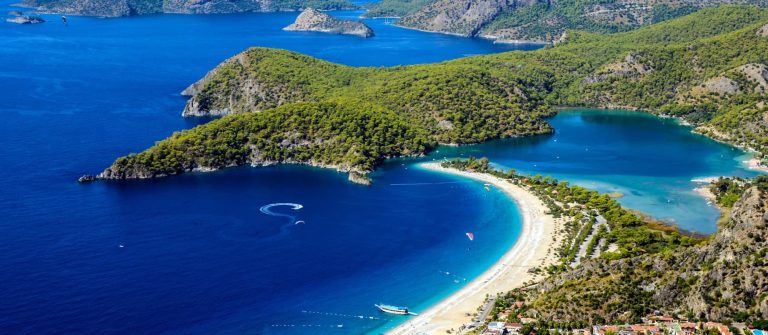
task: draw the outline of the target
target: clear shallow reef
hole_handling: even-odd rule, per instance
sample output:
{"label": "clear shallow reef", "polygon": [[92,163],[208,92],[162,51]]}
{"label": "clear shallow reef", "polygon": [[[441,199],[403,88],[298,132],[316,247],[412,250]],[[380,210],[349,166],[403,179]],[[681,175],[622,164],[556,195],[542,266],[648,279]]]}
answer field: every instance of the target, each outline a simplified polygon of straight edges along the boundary
{"label": "clear shallow reef", "polygon": [[[337,334],[379,332],[403,319],[378,314],[373,303],[405,304],[420,312],[487,268],[513,244],[520,228],[517,210],[501,192],[483,190],[482,184],[414,169],[415,160],[393,160],[377,172],[373,187],[349,184],[341,173],[304,167],[242,168],[149,181],[81,185],[74,182],[80,174],[100,171],[117,156],[143,149],[174,131],[191,127],[206,120],[186,120],[179,117],[185,101],[178,93],[224,59],[250,46],[282,47],[347,65],[376,66],[434,62],[470,55],[510,50],[514,46],[395,28],[381,20],[367,20],[378,36],[368,40],[317,33],[282,32],[298,13],[203,16],[156,15],[118,19],[71,17],[66,27],[52,14],[44,25],[0,25],[0,175],[0,284],[0,333],[181,333],[185,334],[236,333],[290,334],[303,332]],[[659,217],[673,217],[679,222],[693,213],[705,220],[691,219],[691,227],[711,232],[715,211],[689,193],[691,177],[745,173],[730,148],[691,134],[688,129],[644,114],[601,113],[562,113],[553,119],[557,135],[497,141],[475,146],[442,149],[424,160],[450,154],[488,156],[502,166],[544,173],[627,194],[621,201]],[[284,202],[303,204],[303,208],[271,207],[272,212],[293,215],[305,224],[292,226],[288,218],[263,214],[261,206]],[[679,211],[662,202],[683,197]],[[476,234],[475,243],[464,237],[467,230]],[[0,8],[11,11],[10,1],[0,1]],[[360,12],[340,12],[338,16],[355,17]]]}

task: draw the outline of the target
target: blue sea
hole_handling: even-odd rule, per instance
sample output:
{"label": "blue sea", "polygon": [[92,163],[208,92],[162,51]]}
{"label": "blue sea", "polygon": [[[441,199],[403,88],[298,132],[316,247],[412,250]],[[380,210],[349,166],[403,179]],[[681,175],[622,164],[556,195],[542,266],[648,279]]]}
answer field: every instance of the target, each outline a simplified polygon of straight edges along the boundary
{"label": "blue sea", "polygon": [[[421,170],[414,165],[420,161],[472,155],[490,157],[496,164],[529,173],[550,174],[602,190],[621,190],[624,204],[696,231],[713,232],[717,211],[691,193],[691,178],[723,174],[751,175],[740,163],[743,153],[694,134],[670,120],[622,111],[577,111],[562,113],[550,120],[558,132],[553,135],[499,141],[458,148],[443,148],[421,160],[392,160],[375,174],[373,187],[350,184],[342,173],[306,167],[236,168],[149,181],[77,184],[79,175],[101,171],[117,156],[139,151],[175,132],[207,121],[179,117],[185,101],[178,93],[226,58],[252,46],[285,48],[351,66],[386,66],[437,62],[465,56],[537,48],[529,45],[508,45],[401,29],[380,20],[367,20],[378,36],[368,39],[312,33],[282,32],[297,13],[223,15],[155,15],[116,19],[70,17],[67,27],[51,14],[45,24],[25,26],[0,23],[0,256],[0,334],[337,334],[382,333],[405,319],[381,314],[372,306],[377,303],[407,305],[419,313],[456,290],[494,263],[515,241],[520,229],[518,211],[508,197],[497,191],[486,192],[480,183]],[[1,0],[0,10],[7,12],[14,1]],[[357,17],[361,12],[336,12],[338,16]],[[475,241],[467,240],[465,233],[474,232]]]}

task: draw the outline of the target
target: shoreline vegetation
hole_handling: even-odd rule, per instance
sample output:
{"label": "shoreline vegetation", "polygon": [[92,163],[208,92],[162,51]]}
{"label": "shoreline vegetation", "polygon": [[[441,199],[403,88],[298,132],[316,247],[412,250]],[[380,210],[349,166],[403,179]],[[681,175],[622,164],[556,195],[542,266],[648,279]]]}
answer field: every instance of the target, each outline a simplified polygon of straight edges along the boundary
{"label": "shoreline vegetation", "polygon": [[[514,170],[504,171],[491,167],[487,159],[470,158],[423,164],[424,168],[439,172],[455,174],[489,183],[497,187],[513,186],[514,190],[506,192],[518,203],[523,214],[531,204],[544,204],[547,208],[541,212],[549,221],[562,223],[552,228],[551,243],[546,244],[549,264],[546,269],[535,267],[521,277],[505,282],[503,288],[516,286],[508,291],[494,294],[484,284],[497,288],[496,283],[485,278],[504,278],[503,266],[519,244],[529,243],[527,234],[522,234],[516,243],[500,261],[470,285],[432,307],[418,317],[399,326],[388,334],[432,333],[485,328],[488,321],[520,323],[524,318],[528,324],[522,334],[552,334],[552,329],[575,329],[597,324],[635,323],[654,313],[670,313],[682,320],[736,322],[764,319],[766,315],[761,309],[764,302],[755,296],[768,280],[762,273],[767,240],[763,237],[768,215],[765,211],[768,192],[768,176],[759,176],[752,180],[736,178],[719,178],[697,191],[708,194],[712,200],[727,213],[718,224],[720,228],[716,235],[696,238],[685,236],[672,227],[645,220],[640,215],[621,207],[610,197],[548,177],[517,175]],[[468,322],[469,301],[475,302],[478,317]],[[732,303],[717,299],[724,292],[741,298]],[[546,271],[546,277],[532,282],[530,274]],[[545,247],[537,243],[532,254],[537,256]],[[519,201],[520,196],[535,197],[533,202]],[[754,284],[741,282],[740,278],[754,278]],[[524,230],[536,225],[527,226],[532,220],[523,220]],[[726,266],[713,266],[726,261]],[[736,253],[741,256],[721,256]],[[708,302],[701,306],[699,299]]]}
{"label": "shoreline vegetation", "polygon": [[680,247],[688,247],[700,243],[704,239],[686,236],[673,227],[666,226],[659,222],[646,219],[630,210],[624,209],[610,196],[569,184],[550,177],[517,175],[514,170],[502,171],[492,167],[486,158],[471,158],[419,164],[422,168],[441,173],[453,174],[487,183],[505,192],[518,205],[522,218],[522,233],[516,242],[497,263],[465,287],[433,306],[423,313],[397,327],[387,334],[440,333],[481,325],[485,320],[470,321],[471,317],[488,297],[502,297],[511,290],[534,285],[541,277],[566,272],[585,260],[596,258],[617,260],[640,255],[670,252]]}
{"label": "shoreline vegetation", "polygon": [[[95,179],[124,179],[160,177],[198,170],[212,170],[247,164],[260,165],[266,150],[270,163],[297,163],[334,167],[362,174],[372,172],[385,158],[427,154],[438,144],[472,144],[500,138],[545,134],[554,131],[545,119],[555,114],[558,106],[590,107],[627,106],[653,114],[676,117],[697,127],[718,130],[705,135],[756,151],[757,159],[768,153],[768,130],[762,117],[768,110],[768,23],[768,10],[739,6],[722,6],[624,33],[605,35],[573,31],[557,46],[531,51],[469,57],[441,63],[384,68],[343,66],[285,50],[253,48],[225,61],[184,92],[190,97],[183,116],[228,116],[176,134],[141,153],[119,158]],[[278,136],[248,127],[235,129],[235,125],[250,121],[256,113],[263,123],[278,125],[284,108],[303,109],[329,104],[344,110],[352,109],[364,114],[372,110],[381,111],[392,117],[381,121],[401,123],[422,134],[422,145],[414,150],[382,150],[382,147],[400,146],[401,135],[377,137],[374,143],[366,142],[359,132],[363,119],[348,133],[316,133],[298,126],[302,123],[316,123],[317,119],[306,119],[276,128]],[[236,133],[247,141],[223,141],[211,135]]]}

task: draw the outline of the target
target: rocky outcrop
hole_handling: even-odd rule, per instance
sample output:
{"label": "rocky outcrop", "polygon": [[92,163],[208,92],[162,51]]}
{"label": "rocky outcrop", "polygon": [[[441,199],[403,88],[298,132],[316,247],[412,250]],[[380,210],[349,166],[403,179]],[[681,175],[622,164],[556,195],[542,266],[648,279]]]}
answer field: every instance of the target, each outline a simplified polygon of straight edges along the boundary
{"label": "rocky outcrop", "polygon": [[768,24],[767,24],[763,26],[755,33],[759,36],[764,37],[768,37]]}
{"label": "rocky outcrop", "polygon": [[372,182],[370,178],[369,178],[367,174],[358,172],[350,172],[349,175],[348,179],[349,181],[357,184],[364,185],[368,186],[372,184]]}
{"label": "rocky outcrop", "polygon": [[[210,14],[219,13],[264,12],[285,11],[294,11],[303,9],[309,1],[273,0],[46,0],[23,0],[22,5],[44,11],[79,15],[113,17],[160,13]],[[356,8],[356,6],[344,0],[318,0],[310,3],[323,9],[349,9]]]}
{"label": "rocky outcrop", "polygon": [[765,64],[755,63],[751,63],[739,67],[735,69],[736,72],[744,76],[747,81],[754,86],[754,91],[757,93],[765,93],[768,88],[768,68]]}
{"label": "rocky outcrop", "polygon": [[604,259],[597,259],[585,262],[581,266],[546,280],[535,293],[534,312],[539,319],[574,320],[629,321],[649,311],[658,310],[684,317],[693,317],[720,321],[733,318],[736,313],[746,313],[756,318],[768,318],[768,274],[765,270],[768,245],[768,191],[766,185],[749,188],[734,205],[726,223],[722,225],[714,237],[700,245],[687,248],[665,255],[650,255],[612,261]]}
{"label": "rocky outcrop", "polygon": [[294,54],[281,50],[259,49],[250,49],[225,61],[209,72],[204,78],[193,84],[183,91],[182,95],[190,97],[182,113],[183,117],[219,116],[245,112],[258,112],[279,106],[289,102],[304,101],[310,93],[307,85],[302,84],[301,79],[292,74],[294,70],[291,66],[307,66],[306,62],[310,62],[309,68],[320,61],[306,57],[296,58],[292,56],[288,59],[296,63],[286,63],[279,65],[288,67],[279,69],[286,72],[285,77],[277,79],[273,74],[274,69],[272,64],[262,66],[261,61],[268,61],[267,54]]}
{"label": "rocky outcrop", "polygon": [[721,76],[709,79],[699,86],[693,88],[691,92],[693,96],[698,96],[710,94],[731,95],[741,92],[741,90],[738,83],[732,79],[724,76]]}
{"label": "rocky outcrop", "polygon": [[640,56],[636,54],[631,53],[626,56],[622,62],[613,63],[605,66],[605,71],[610,74],[618,75],[623,76],[641,76],[652,71],[652,68],[648,65],[638,60]]}
{"label": "rocky outcrop", "polygon": [[630,52],[622,61],[608,64],[596,73],[588,76],[583,81],[583,83],[588,85],[605,81],[609,77],[614,76],[625,77],[634,80],[640,79],[646,74],[652,72],[653,68],[639,60],[641,56]]}
{"label": "rocky outcrop", "polygon": [[519,6],[525,6],[537,3],[539,0],[439,0],[428,5],[416,12],[403,17],[397,24],[407,27],[430,31],[448,33],[466,36],[476,36],[482,27],[503,12]]}
{"label": "rocky outcrop", "polygon": [[18,16],[11,18],[6,19],[6,22],[10,23],[21,24],[36,24],[45,22],[46,21],[42,18],[37,16],[28,16],[20,15],[22,16]]}
{"label": "rocky outcrop", "polygon": [[311,8],[302,12],[296,19],[294,23],[284,28],[287,31],[309,31],[330,33],[335,34],[350,35],[367,38],[374,36],[373,30],[368,26],[362,22],[338,19],[332,16]]}

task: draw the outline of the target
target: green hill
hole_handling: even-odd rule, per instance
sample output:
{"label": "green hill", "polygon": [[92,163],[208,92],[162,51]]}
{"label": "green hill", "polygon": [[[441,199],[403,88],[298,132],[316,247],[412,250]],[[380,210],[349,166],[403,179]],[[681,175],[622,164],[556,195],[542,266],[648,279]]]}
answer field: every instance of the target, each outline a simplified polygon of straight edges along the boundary
{"label": "green hill", "polygon": [[[276,117],[273,108],[298,102],[321,103],[332,99],[339,108],[346,108],[350,101],[366,101],[369,106],[386,112],[428,136],[426,143],[474,143],[502,137],[534,135],[552,131],[544,119],[556,112],[554,106],[623,107],[676,116],[696,125],[701,132],[725,141],[768,153],[768,109],[765,92],[768,78],[768,11],[749,7],[725,7],[703,10],[685,17],[624,33],[605,35],[573,31],[557,46],[532,52],[513,52],[467,58],[436,64],[386,68],[354,68],[322,61],[291,52],[271,49],[251,49],[226,61],[184,92],[191,96],[184,115],[234,115],[201,127],[224,130],[236,119],[253,117],[248,112],[261,112],[265,119]],[[194,169],[212,169],[247,163],[248,159],[222,162],[203,158],[203,151],[157,151],[153,154],[183,156],[191,164],[170,166],[156,165],[148,176],[172,174]],[[350,170],[364,172],[375,168],[381,158],[403,154],[395,151],[383,156],[381,150],[363,150],[365,165],[342,154],[340,150],[332,150],[333,162]],[[121,172],[125,166],[140,166],[148,163],[138,160],[137,155],[118,160],[102,178],[134,178],[133,174]],[[283,158],[275,162],[318,163],[317,155]],[[313,141],[312,134],[286,126],[280,130]],[[253,140],[269,134],[245,133]],[[426,144],[421,150],[411,152],[424,153],[432,147]],[[178,135],[165,141],[167,149]],[[197,128],[180,134],[193,134],[201,131]],[[348,108],[361,108],[355,102]]]}

